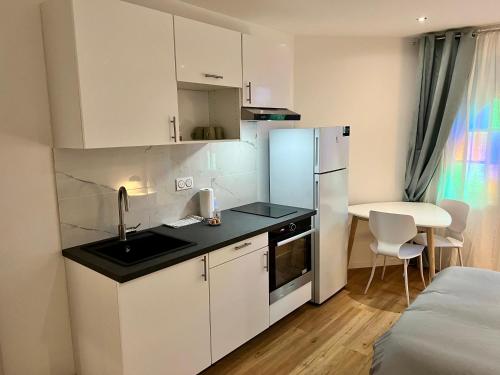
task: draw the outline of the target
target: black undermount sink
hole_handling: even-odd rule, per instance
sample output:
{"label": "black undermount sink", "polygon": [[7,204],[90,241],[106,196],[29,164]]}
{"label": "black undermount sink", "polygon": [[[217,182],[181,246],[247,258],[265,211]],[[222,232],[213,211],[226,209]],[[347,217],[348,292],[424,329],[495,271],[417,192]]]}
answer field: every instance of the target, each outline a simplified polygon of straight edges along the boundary
{"label": "black undermount sink", "polygon": [[129,266],[169,253],[177,251],[195,245],[195,243],[172,237],[163,235],[150,231],[145,231],[135,234],[129,235],[126,241],[121,241],[118,239],[113,239],[105,241],[92,245],[82,246],[82,249],[86,250],[92,253],[124,266]]}

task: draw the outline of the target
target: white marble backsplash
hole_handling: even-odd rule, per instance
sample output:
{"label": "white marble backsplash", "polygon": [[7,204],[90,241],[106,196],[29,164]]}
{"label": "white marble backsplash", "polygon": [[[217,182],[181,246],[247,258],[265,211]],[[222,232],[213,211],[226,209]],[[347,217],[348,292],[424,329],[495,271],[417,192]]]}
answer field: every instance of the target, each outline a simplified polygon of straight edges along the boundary
{"label": "white marble backsplash", "polygon": [[[125,186],[129,193],[130,203],[129,212],[125,215],[127,226],[134,226],[141,222],[141,229],[152,227],[181,218],[189,214],[199,214],[199,203],[198,192],[201,187],[213,187],[220,208],[224,209],[256,201],[258,193],[257,176],[259,145],[257,141],[257,123],[241,123],[241,142],[222,142],[218,143],[86,150],[55,149],[54,154],[62,246],[66,248],[117,235],[118,214],[117,191],[120,186]],[[175,177],[194,176],[194,189],[175,192]]]}

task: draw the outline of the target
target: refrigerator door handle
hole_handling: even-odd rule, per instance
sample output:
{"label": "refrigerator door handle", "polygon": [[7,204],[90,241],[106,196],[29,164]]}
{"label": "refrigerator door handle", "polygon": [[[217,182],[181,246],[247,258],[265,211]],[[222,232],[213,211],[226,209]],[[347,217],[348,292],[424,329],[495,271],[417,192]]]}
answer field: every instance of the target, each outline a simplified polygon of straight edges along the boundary
{"label": "refrigerator door handle", "polygon": [[315,179],[314,196],[314,209],[318,210],[319,208],[319,179],[317,175]]}
{"label": "refrigerator door handle", "polygon": [[314,146],[315,154],[314,159],[315,167],[315,171],[318,172],[319,172],[319,137],[317,134],[315,137],[315,148]]}

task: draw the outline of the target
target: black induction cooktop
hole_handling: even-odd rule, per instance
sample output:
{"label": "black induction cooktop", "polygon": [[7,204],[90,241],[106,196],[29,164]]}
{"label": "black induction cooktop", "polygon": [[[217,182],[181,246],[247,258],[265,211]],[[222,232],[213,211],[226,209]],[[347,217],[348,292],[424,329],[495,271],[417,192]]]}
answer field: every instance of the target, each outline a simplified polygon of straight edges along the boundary
{"label": "black induction cooktop", "polygon": [[231,209],[233,211],[274,218],[280,218],[293,213],[295,213],[298,211],[288,207],[279,205],[261,202],[254,203],[241,206]]}

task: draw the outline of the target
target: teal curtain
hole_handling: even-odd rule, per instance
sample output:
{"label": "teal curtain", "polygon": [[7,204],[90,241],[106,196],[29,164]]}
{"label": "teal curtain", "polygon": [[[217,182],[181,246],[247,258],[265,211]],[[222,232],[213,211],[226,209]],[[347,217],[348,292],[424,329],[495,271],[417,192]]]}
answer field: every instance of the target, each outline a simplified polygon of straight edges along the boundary
{"label": "teal curtain", "polygon": [[434,35],[425,35],[419,39],[419,64],[417,74],[417,103],[410,141],[405,177],[404,200],[409,201],[421,201],[428,186],[436,170],[453,123],[466,90],[468,79],[471,71],[476,41],[471,30],[463,30],[461,38],[456,37],[457,31],[446,32],[444,38],[439,38]]}

